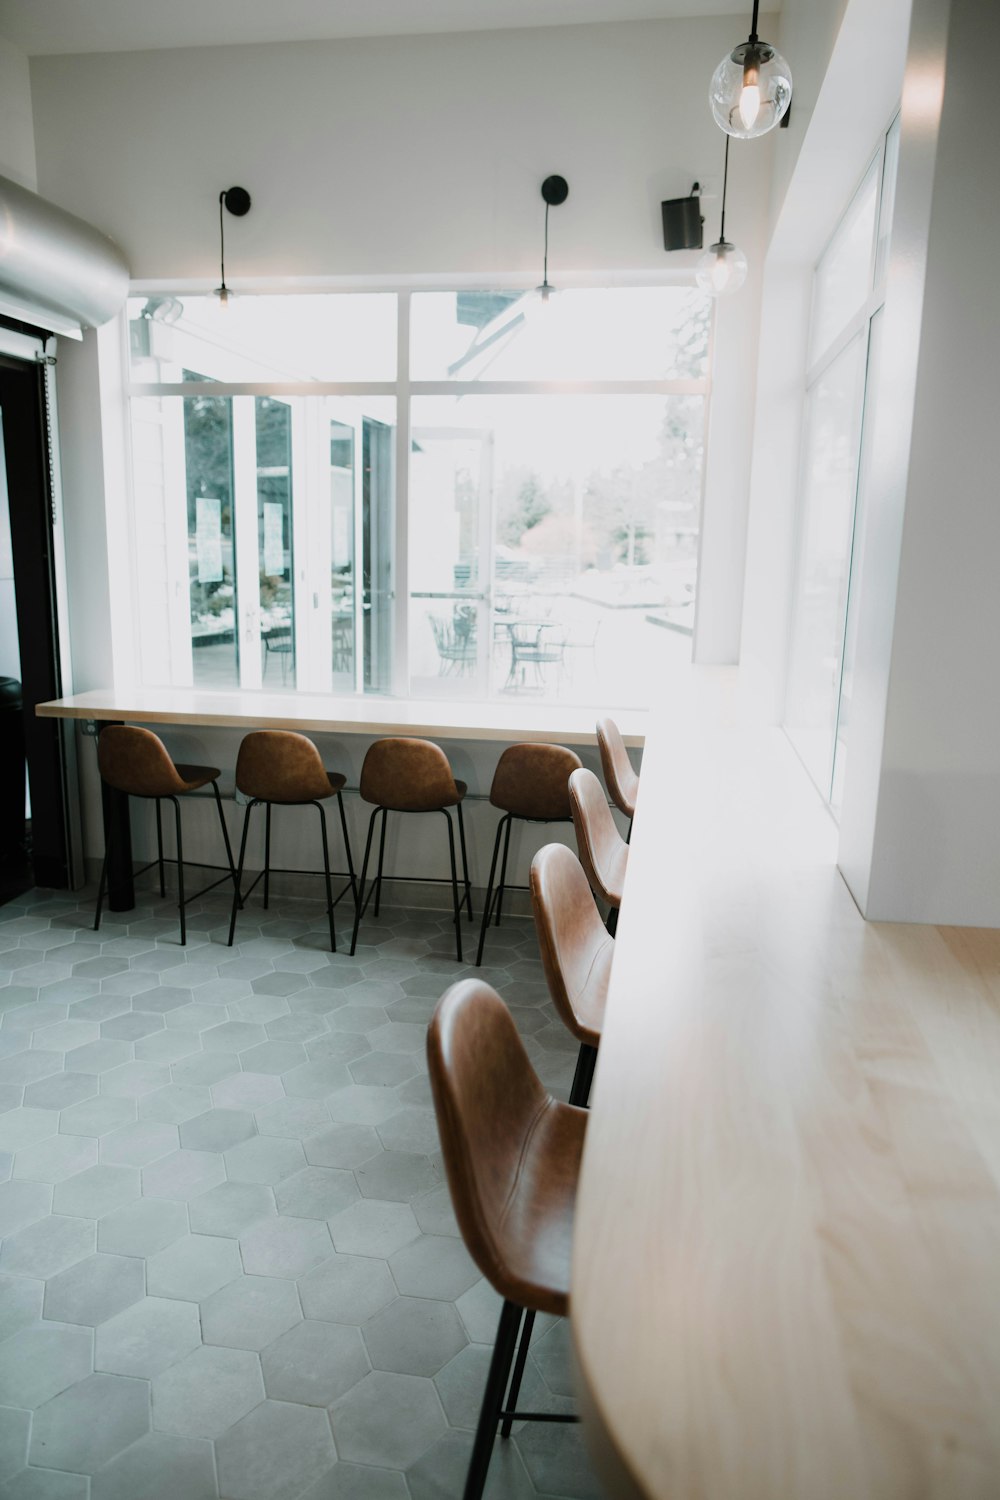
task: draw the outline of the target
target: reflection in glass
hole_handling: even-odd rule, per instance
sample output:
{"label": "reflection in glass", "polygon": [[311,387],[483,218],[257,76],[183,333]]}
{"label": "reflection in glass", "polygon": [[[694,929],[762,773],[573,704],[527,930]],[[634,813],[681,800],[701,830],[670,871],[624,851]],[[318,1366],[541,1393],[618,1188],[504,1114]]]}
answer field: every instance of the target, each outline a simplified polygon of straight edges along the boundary
{"label": "reflection in glass", "polygon": [[414,397],[409,495],[410,689],[415,696],[478,696],[532,693],[571,703],[648,704],[651,682],[668,661],[689,660],[696,586],[704,417],[704,398],[692,396],[545,396]]}
{"label": "reflection in glass", "polygon": [[874,239],[879,186],[877,158],[871,165],[816,268],[813,313],[810,341],[810,358],[814,360],[826,349],[864,303],[872,287]]}
{"label": "reflection in glass", "polygon": [[354,427],[333,419],[329,424],[330,440],[330,576],[332,672],[335,691],[352,691],[354,681]]}
{"label": "reflection in glass", "polygon": [[857,480],[860,433],[860,411],[868,330],[853,339],[809,391],[801,489],[802,535],[785,718],[786,728],[810,773],[825,796],[829,795],[838,707]]}
{"label": "reflection in glass", "polygon": [[295,664],[293,576],[291,410],[287,401],[266,397],[255,400],[260,628],[262,647],[262,684],[267,688],[295,688]]}
{"label": "reflection in glass", "polygon": [[237,603],[234,558],[232,415],[230,399],[199,396],[184,398],[184,452],[187,500],[190,607],[193,680],[196,685],[239,686]]}

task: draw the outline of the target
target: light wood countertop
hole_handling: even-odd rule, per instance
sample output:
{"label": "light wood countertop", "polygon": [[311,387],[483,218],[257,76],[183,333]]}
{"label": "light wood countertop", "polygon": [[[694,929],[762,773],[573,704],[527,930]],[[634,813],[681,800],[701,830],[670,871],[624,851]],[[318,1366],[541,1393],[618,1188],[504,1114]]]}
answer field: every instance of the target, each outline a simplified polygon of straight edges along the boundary
{"label": "light wood countertop", "polygon": [[675,707],[650,725],[582,1176],[574,1251],[572,1321],[590,1443],[613,1500],[981,1500],[1000,1495],[1000,932],[864,923],[835,868],[836,831],[778,731],[694,724]]}
{"label": "light wood countertop", "polygon": [[[569,744],[595,744],[597,710],[526,699],[497,702],[469,702],[459,699],[426,701],[368,696],[325,696],[300,693],[222,692],[191,688],[163,689],[96,689],[37,705],[36,714],[41,717],[124,720],[136,723],[195,724],[207,727],[276,728],[369,735],[411,735],[435,739],[482,740],[498,742],[553,741]],[[642,747],[648,714],[638,710],[622,712],[618,719],[628,746]]]}

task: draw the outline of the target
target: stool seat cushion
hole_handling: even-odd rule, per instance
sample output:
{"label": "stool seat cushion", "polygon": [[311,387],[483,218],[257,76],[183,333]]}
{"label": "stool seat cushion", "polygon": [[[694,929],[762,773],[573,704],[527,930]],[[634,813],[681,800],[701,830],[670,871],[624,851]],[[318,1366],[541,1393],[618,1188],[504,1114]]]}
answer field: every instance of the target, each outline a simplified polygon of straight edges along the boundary
{"label": "stool seat cushion", "polygon": [[569,775],[582,764],[575,752],[559,745],[534,743],[518,743],[506,748],[499,759],[494,775],[490,793],[490,801],[492,805],[519,818],[542,821],[569,820],[571,816],[568,787]]}
{"label": "stool seat cushion", "polygon": [[455,780],[445,753],[437,745],[423,739],[402,737],[388,737],[375,741],[367,750],[360,778],[360,796],[368,803],[394,811],[407,812],[437,811],[459,804],[467,793],[467,784]]}
{"label": "stool seat cushion", "polygon": [[164,797],[184,794],[216,780],[221,773],[214,768],[201,766],[175,765],[161,740],[153,732],[138,726],[109,725],[99,734],[97,747],[98,765],[103,780],[117,791],[139,797]]}
{"label": "stool seat cushion", "polygon": [[526,1308],[564,1316],[568,1309],[572,1236],[576,1193],[588,1112],[555,1100],[542,1086],[527,1056],[509,1011],[495,991],[483,982],[465,980],[451,987],[439,1003],[428,1033],[429,1071],[452,1202],[464,1241],[480,1270],[502,1296]]}
{"label": "stool seat cushion", "polygon": [[253,732],[245,736],[240,746],[236,769],[236,785],[243,794],[258,801],[293,805],[321,800],[338,792],[345,783],[346,777],[327,773],[316,745],[307,736],[291,731],[268,730]]}

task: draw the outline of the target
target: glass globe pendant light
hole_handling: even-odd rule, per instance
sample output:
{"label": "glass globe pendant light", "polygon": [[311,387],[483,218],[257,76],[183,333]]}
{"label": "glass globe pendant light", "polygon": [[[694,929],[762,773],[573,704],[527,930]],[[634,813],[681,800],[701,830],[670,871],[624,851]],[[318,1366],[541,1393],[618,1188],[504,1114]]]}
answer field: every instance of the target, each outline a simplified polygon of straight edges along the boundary
{"label": "glass globe pendant light", "polygon": [[758,0],[754,0],[750,35],[747,42],[740,44],[720,62],[713,75],[710,86],[710,103],[715,120],[726,134],[750,140],[765,134],[777,125],[787,110],[791,99],[792,79],[788,64],[776,49],[757,36]]}
{"label": "glass globe pendant light", "polygon": [[224,212],[224,208],[237,217],[245,217],[251,206],[251,199],[249,193],[241,187],[235,186],[219,193],[220,262],[220,285],[214,289],[213,295],[217,298],[220,310],[226,311],[232,294],[225,281]]}
{"label": "glass globe pendant light", "polygon": [[736,291],[742,286],[747,274],[747,261],[743,252],[725,238],[725,209],[728,169],[729,139],[727,135],[726,145],[721,217],[719,237],[699,259],[695,269],[696,282],[700,289],[714,297],[727,295]]}
{"label": "glass globe pendant light", "polygon": [[548,224],[550,207],[560,205],[566,201],[569,191],[567,180],[559,175],[551,175],[542,182],[541,192],[545,205],[543,270],[543,282],[535,288],[531,298],[529,316],[534,316],[549,309],[556,290],[548,281],[547,267],[548,263]]}

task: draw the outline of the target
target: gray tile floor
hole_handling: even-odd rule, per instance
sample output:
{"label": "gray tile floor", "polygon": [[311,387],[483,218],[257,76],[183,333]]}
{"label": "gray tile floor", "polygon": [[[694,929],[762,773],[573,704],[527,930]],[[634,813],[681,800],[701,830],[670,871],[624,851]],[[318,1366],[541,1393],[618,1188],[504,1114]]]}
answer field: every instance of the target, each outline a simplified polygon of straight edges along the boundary
{"label": "gray tile floor", "polygon": [[[240,919],[235,949],[225,947],[227,904],[212,896],[190,910],[187,948],[180,948],[172,905],[148,896],[92,933],[92,900],[36,892],[0,909],[0,1495],[5,1500],[419,1500],[460,1496],[499,1307],[459,1240],[444,1182],[424,1060],[424,1030],[439,994],[459,976],[449,921],[438,913],[391,910],[364,922],[356,958],[329,953],[321,903],[280,899],[265,913],[256,896]],[[551,1011],[530,921],[511,919],[489,937],[483,973],[509,1002],[541,1078],[562,1098],[569,1089],[576,1048]],[[489,1500],[600,1500],[577,1428],[532,1424],[495,1448]],[[540,1318],[521,1398],[532,1409],[570,1410],[571,1379],[566,1325]]]}

